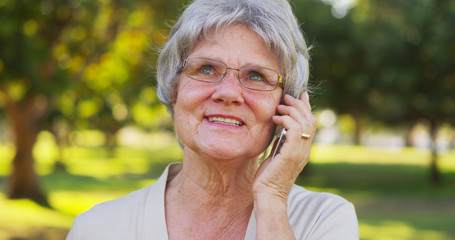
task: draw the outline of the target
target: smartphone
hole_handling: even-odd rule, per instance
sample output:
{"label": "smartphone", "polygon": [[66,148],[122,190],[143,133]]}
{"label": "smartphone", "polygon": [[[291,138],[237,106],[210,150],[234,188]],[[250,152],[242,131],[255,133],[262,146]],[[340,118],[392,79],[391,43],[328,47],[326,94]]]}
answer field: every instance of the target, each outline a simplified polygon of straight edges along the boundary
{"label": "smartphone", "polygon": [[[278,137],[278,141],[277,145],[274,150],[272,155],[272,159],[274,158],[277,153],[279,153],[280,150],[282,146],[286,139],[286,133],[287,133],[286,129],[283,128],[281,132],[279,139]],[[300,93],[295,97],[298,99],[299,99],[300,95]]]}
{"label": "smartphone", "polygon": [[279,139],[278,137],[278,142],[272,155],[272,159],[274,158],[277,153],[279,153],[279,152],[281,148],[283,143],[285,142],[286,138],[286,133],[287,133],[286,129],[283,128],[281,132]]}

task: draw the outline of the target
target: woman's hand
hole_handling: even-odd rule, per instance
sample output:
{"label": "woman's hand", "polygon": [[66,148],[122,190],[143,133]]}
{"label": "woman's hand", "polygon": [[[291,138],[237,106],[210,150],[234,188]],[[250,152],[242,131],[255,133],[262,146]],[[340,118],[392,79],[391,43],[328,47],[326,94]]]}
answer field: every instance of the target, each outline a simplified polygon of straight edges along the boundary
{"label": "woman's hand", "polygon": [[[288,95],[283,96],[285,105],[278,105],[277,110],[281,115],[272,117],[275,124],[283,126],[287,130],[286,139],[277,155],[268,157],[261,165],[256,174],[253,184],[253,192],[255,213],[257,224],[257,239],[293,239],[294,237],[287,215],[287,198],[296,179],[299,174],[308,162],[311,146],[316,130],[316,119],[311,112],[308,93],[306,92],[301,95],[300,99],[296,99]],[[310,135],[310,138],[306,138],[301,134]]]}
{"label": "woman's hand", "polygon": [[[281,125],[287,130],[286,139],[279,153],[272,159],[271,155],[264,161],[258,170],[253,185],[253,191],[254,197],[269,197],[279,199],[286,200],[289,193],[296,179],[299,174],[307,164],[310,152],[310,148],[316,131],[316,119],[311,112],[311,107],[309,101],[308,93],[306,92],[301,94],[300,99],[296,99],[288,95],[283,96],[285,105],[278,105],[277,110],[280,116],[273,116],[273,120],[277,125]],[[311,135],[310,139],[303,138],[301,134],[307,134]]]}

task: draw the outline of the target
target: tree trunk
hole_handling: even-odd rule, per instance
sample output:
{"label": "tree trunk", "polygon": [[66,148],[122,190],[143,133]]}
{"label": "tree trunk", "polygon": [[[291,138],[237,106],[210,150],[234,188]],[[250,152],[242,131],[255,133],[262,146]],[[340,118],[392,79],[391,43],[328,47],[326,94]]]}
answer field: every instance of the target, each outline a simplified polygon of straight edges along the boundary
{"label": "tree trunk", "polygon": [[68,172],[64,159],[64,146],[58,143],[58,157],[54,164],[54,168],[53,173],[68,173]]}
{"label": "tree trunk", "polygon": [[52,125],[51,129],[56,141],[58,148],[58,156],[54,164],[54,173],[68,173],[64,158],[64,150],[69,144],[68,145],[69,139],[68,141],[69,135],[69,127],[66,121],[64,120],[58,120],[57,122],[53,122]]}
{"label": "tree trunk", "polygon": [[105,135],[106,139],[105,143],[106,149],[106,157],[109,158],[115,158],[115,150],[117,145],[116,142],[115,133],[109,132],[110,131],[105,131]]}
{"label": "tree trunk", "polygon": [[436,123],[432,122],[430,125],[431,143],[431,147],[430,168],[430,180],[432,184],[439,185],[441,182],[441,175],[438,166],[438,153],[437,144],[436,139],[437,141],[437,135],[438,127]]}
{"label": "tree trunk", "polygon": [[405,127],[405,129],[406,127],[405,132],[406,130],[404,138],[406,148],[407,147],[411,147],[413,146],[413,142],[411,138],[411,134],[413,129],[414,129],[415,123],[416,122],[412,121]]}
{"label": "tree trunk", "polygon": [[361,118],[358,114],[354,113],[353,115],[352,113],[353,120],[354,118],[355,126],[354,138],[353,141],[354,145],[360,145],[361,143],[362,125]]}
{"label": "tree trunk", "polygon": [[13,161],[13,170],[10,176],[7,186],[7,197],[11,199],[16,199],[25,198],[30,199],[42,205],[49,206],[46,196],[41,188],[39,180],[34,169],[34,161],[32,152],[37,136],[39,130],[37,121],[41,118],[42,114],[47,105],[47,100],[33,95],[24,100],[22,103],[16,103],[7,98],[6,105],[6,111],[10,121],[15,139],[14,140],[16,151]]}

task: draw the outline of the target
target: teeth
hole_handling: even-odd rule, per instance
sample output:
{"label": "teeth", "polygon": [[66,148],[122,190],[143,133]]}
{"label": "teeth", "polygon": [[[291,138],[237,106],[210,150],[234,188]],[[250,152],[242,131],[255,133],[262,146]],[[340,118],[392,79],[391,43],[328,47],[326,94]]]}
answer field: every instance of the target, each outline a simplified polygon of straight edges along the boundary
{"label": "teeth", "polygon": [[239,126],[243,125],[240,121],[233,119],[221,117],[210,117],[207,119],[211,122],[226,124],[230,125]]}

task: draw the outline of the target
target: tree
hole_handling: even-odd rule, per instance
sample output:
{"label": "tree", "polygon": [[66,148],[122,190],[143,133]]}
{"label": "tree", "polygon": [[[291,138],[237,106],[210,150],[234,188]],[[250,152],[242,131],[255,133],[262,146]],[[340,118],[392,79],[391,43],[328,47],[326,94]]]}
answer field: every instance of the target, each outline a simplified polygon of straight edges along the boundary
{"label": "tree", "polygon": [[455,4],[451,1],[442,1],[367,1],[360,3],[358,10],[353,16],[362,20],[360,24],[362,29],[372,29],[371,26],[379,26],[367,41],[372,42],[371,47],[375,49],[374,53],[376,60],[375,66],[377,73],[374,78],[374,96],[370,101],[375,118],[384,122],[395,123],[399,122],[414,123],[421,119],[429,120],[432,140],[430,167],[430,175],[432,183],[437,183],[441,181],[437,163],[437,151],[436,140],[438,129],[445,123],[455,124],[455,99],[453,95],[455,87],[455,33],[452,29],[455,25]]}
{"label": "tree", "polygon": [[[140,100],[137,93],[147,85],[154,85],[154,80],[150,77],[148,65],[154,63],[148,59],[147,47],[161,41],[166,32],[162,19],[163,14],[176,14],[175,7],[179,1],[125,1],[121,0],[105,1],[67,1],[47,0],[41,1],[17,0],[5,0],[0,3],[0,45],[0,108],[4,108],[15,137],[16,153],[13,160],[13,170],[8,183],[8,198],[29,198],[43,204],[48,204],[33,166],[34,162],[32,151],[38,132],[44,129],[57,129],[51,125],[63,119],[71,127],[98,127],[107,132],[115,132],[122,123],[135,120],[124,110]],[[147,107],[154,107],[158,102],[152,102]],[[119,114],[119,109],[124,109],[123,113]]]}
{"label": "tree", "polygon": [[311,53],[311,74],[316,98],[315,103],[316,107],[327,107],[332,109],[339,114],[348,114],[352,116],[355,122],[354,144],[360,144],[361,134],[361,130],[365,122],[368,118],[370,110],[370,106],[367,100],[372,87],[372,80],[368,77],[370,69],[368,65],[365,61],[367,52],[365,50],[364,42],[367,32],[359,31],[356,23],[348,16],[341,18],[335,18],[332,13],[332,6],[319,1],[296,1],[295,5],[297,10],[296,14],[302,23],[302,27],[307,36],[308,40],[312,46]]}
{"label": "tree", "polygon": [[[52,48],[47,49],[48,46],[54,46],[65,25],[69,23],[68,8],[61,8],[61,15],[54,14],[50,15],[40,13],[40,3],[36,2],[12,1],[4,1],[0,9],[0,16],[2,23],[0,27],[0,43],[3,47],[0,56],[0,61],[3,66],[3,72],[0,81],[0,90],[5,109],[14,133],[16,152],[13,162],[13,172],[9,180],[8,197],[13,198],[27,197],[46,205],[48,204],[33,168],[33,162],[32,149],[39,131],[50,105],[48,96],[53,94],[62,88],[66,88],[71,82],[62,80],[63,71],[58,68],[58,64],[64,64],[64,58],[60,62],[52,56]],[[48,11],[43,6],[42,11]]]}
{"label": "tree", "polygon": [[309,36],[314,36],[317,44],[313,51],[312,72],[314,78],[324,80],[322,95],[316,104],[329,107],[340,113],[349,113],[359,122],[361,118],[393,125],[408,126],[422,119],[429,121],[433,144],[430,165],[431,180],[436,183],[440,181],[440,174],[437,167],[437,152],[435,140],[439,127],[445,123],[455,124],[455,99],[453,95],[455,88],[455,33],[455,2],[446,0],[414,1],[400,1],[386,0],[380,1],[367,0],[359,1],[346,17],[339,19],[332,18],[329,11],[319,8],[311,1],[299,1],[298,4],[312,2],[314,6],[300,7],[297,13],[304,23],[303,27]]}

